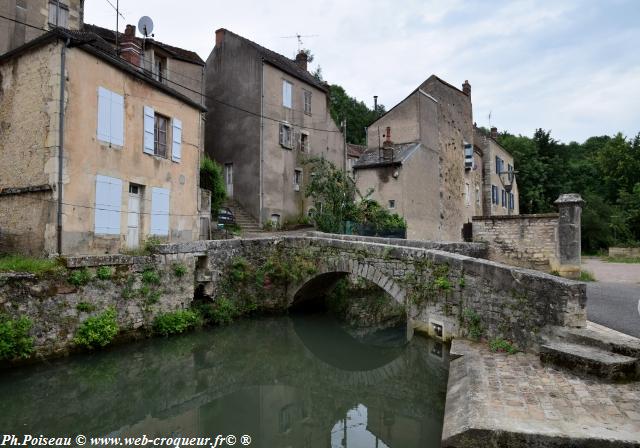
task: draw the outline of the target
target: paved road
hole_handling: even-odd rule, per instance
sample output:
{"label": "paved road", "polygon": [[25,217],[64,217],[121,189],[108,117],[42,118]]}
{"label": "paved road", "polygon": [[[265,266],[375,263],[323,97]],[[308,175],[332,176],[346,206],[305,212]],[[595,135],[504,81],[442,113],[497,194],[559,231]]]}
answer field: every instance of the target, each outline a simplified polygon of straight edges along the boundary
{"label": "paved road", "polygon": [[587,295],[588,297],[587,308],[588,319],[592,321],[624,333],[640,338],[640,287],[632,284],[601,282],[587,283]]}

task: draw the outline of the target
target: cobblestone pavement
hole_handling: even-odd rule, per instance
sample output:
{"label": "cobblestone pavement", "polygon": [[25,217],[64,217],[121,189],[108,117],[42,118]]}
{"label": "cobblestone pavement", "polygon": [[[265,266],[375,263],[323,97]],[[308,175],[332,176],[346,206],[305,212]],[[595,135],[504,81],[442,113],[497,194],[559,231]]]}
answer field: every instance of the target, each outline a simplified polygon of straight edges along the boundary
{"label": "cobblestone pavement", "polygon": [[[464,433],[488,433],[507,441],[496,446],[509,446],[520,437],[528,444],[537,438],[548,439],[590,439],[616,441],[612,446],[640,446],[640,382],[621,384],[600,383],[596,379],[579,377],[567,371],[543,365],[537,355],[520,353],[515,355],[491,352],[486,344],[455,340],[451,352],[463,354],[462,358],[452,361],[450,371],[443,436],[443,441],[450,440],[450,446],[468,446],[462,443]],[[578,444],[566,446],[583,446]]]}
{"label": "cobblestone pavement", "polygon": [[582,258],[582,269],[591,272],[599,282],[618,283],[625,283],[640,286],[640,264],[635,263],[611,263],[605,262],[597,258]]}

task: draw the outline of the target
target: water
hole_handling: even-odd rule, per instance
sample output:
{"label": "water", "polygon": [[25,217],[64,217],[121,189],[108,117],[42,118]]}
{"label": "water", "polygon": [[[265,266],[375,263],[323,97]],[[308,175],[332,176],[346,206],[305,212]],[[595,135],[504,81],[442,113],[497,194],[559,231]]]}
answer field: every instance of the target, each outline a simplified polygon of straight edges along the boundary
{"label": "water", "polygon": [[224,328],[209,329],[166,339],[151,339],[97,353],[72,357],[47,364],[0,372],[0,433],[27,434],[53,436],[98,435],[148,437],[237,435],[239,447],[241,435],[250,435],[252,447],[276,448],[281,447],[439,447],[443,417],[447,375],[446,348],[433,341],[416,336],[407,344],[404,330],[369,333],[347,331],[327,314],[242,320]]}

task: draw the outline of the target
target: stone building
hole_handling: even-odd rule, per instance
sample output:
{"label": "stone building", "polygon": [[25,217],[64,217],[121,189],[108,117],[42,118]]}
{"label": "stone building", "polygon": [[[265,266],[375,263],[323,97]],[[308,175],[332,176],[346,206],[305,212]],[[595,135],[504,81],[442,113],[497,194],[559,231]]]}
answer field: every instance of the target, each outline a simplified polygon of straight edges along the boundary
{"label": "stone building", "polygon": [[215,46],[207,59],[205,83],[207,114],[205,138],[207,152],[224,167],[228,196],[239,203],[261,225],[268,223],[277,225],[298,220],[309,211],[311,203],[304,195],[304,188],[309,175],[303,164],[304,159],[311,156],[325,157],[342,170],[345,165],[346,151],[342,133],[330,116],[328,101],[328,86],[315,78],[307,71],[307,57],[305,53],[298,54],[295,60],[285,57],[225,29],[218,29],[216,33]]}
{"label": "stone building", "polygon": [[0,15],[7,18],[0,18],[0,54],[4,53],[18,47],[43,34],[47,31],[57,26],[72,30],[81,30],[83,22],[84,0],[3,0],[0,4]]}
{"label": "stone building", "polygon": [[0,152],[4,155],[0,168],[0,252],[18,252],[28,254],[88,254],[113,253],[125,248],[136,248],[149,235],[156,235],[169,241],[190,241],[198,238],[201,212],[206,206],[201,200],[199,185],[199,163],[203,149],[201,130],[202,105],[147,75],[140,69],[114,54],[112,46],[94,33],[71,31],[57,28],[0,57]]}
{"label": "stone building", "polygon": [[474,149],[483,153],[483,175],[484,179],[483,186],[483,216],[510,215],[519,215],[519,196],[514,164],[513,156],[497,142],[497,127],[492,127],[488,136],[479,129],[474,126]]}

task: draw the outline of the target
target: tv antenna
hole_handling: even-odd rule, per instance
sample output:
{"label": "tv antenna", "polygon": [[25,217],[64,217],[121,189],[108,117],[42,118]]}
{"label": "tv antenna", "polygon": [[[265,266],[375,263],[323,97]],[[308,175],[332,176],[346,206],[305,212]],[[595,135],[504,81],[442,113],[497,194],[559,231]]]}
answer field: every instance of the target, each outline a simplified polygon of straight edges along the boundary
{"label": "tv antenna", "polygon": [[316,34],[312,35],[308,35],[294,34],[296,35],[288,36],[281,36],[281,38],[296,38],[298,42],[298,51],[299,53],[303,46],[303,44],[302,38],[318,37],[319,35]]}
{"label": "tv antenna", "polygon": [[146,38],[150,36],[153,37],[153,22],[151,18],[147,16],[144,16],[139,19],[138,26],[138,31]]}

